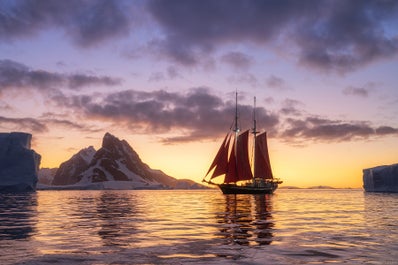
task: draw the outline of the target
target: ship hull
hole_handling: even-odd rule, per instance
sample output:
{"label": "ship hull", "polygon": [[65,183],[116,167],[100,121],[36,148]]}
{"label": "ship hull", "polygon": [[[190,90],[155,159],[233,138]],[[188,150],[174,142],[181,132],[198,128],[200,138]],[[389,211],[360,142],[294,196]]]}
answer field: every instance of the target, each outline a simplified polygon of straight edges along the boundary
{"label": "ship hull", "polygon": [[224,194],[271,194],[277,189],[278,185],[278,183],[268,183],[270,184],[263,187],[253,186],[247,185],[249,186],[242,186],[234,184],[218,184],[218,186],[223,193]]}

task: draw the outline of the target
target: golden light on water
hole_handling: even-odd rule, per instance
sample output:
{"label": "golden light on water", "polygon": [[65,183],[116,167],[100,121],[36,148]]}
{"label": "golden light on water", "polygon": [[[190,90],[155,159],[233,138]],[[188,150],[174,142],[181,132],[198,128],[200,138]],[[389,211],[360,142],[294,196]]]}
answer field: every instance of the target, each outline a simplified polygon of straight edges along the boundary
{"label": "golden light on water", "polygon": [[325,263],[339,263],[349,260],[362,264],[389,260],[397,245],[395,218],[397,212],[394,195],[365,193],[361,190],[343,189],[299,189],[285,190],[281,189],[272,195],[223,195],[219,190],[182,190],[76,191],[40,191],[28,194],[0,194],[0,263],[9,264],[25,263],[29,264],[60,263],[78,264],[83,261],[98,264],[125,263],[158,264],[196,263],[201,264],[230,264],[231,260],[237,260],[243,263],[261,264],[266,260],[273,264],[312,263],[321,261]]}

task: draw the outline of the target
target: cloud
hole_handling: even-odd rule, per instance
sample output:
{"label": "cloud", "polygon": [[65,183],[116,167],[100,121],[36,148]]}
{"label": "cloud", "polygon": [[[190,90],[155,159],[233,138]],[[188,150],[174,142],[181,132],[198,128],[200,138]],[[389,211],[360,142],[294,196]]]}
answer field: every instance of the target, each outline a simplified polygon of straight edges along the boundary
{"label": "cloud", "polygon": [[287,89],[287,87],[284,79],[280,77],[274,75],[270,75],[266,80],[266,83],[268,87],[273,88],[279,90],[283,90]]}
{"label": "cloud", "polygon": [[[398,3],[393,1],[377,2],[379,1],[354,1],[334,2],[332,1],[320,3],[324,6],[317,6],[318,15],[305,21],[298,30],[294,40],[299,44],[300,54],[300,60],[303,64],[315,67],[342,72],[348,71],[380,59],[386,59],[397,54],[398,48],[396,32],[391,36],[385,33],[397,27],[395,18],[398,11]],[[391,23],[390,27],[384,26]]]}
{"label": "cloud", "polygon": [[[148,32],[158,32],[155,39],[145,40],[145,45],[136,40],[131,46],[145,46],[146,50],[177,62],[187,67],[210,62],[214,52],[229,44],[254,44],[261,49],[268,50],[278,48],[288,50],[292,57],[303,65],[317,69],[339,72],[346,72],[381,59],[389,59],[397,55],[398,51],[397,23],[398,1],[337,1],[320,0],[296,1],[292,0],[272,1],[221,0],[217,1],[209,0],[150,0],[142,2],[95,0],[82,1],[78,0],[63,1],[21,0],[1,2],[0,7],[0,40],[10,40],[35,36],[45,30],[54,29],[60,30],[78,46],[88,48],[107,41],[113,41],[117,38],[126,38],[137,29]],[[223,55],[222,60],[236,67],[249,67],[248,58],[239,52]]]}
{"label": "cloud", "polygon": [[48,72],[44,71],[37,70],[37,71],[29,69],[28,67],[22,64],[9,60],[0,60],[0,91],[10,88],[18,87],[19,88],[34,87],[43,89],[51,87],[60,82],[62,82],[62,77],[56,73],[55,75]]}
{"label": "cloud", "polygon": [[121,83],[121,79],[105,76],[96,76],[80,74],[67,74],[55,73],[42,70],[35,70],[31,69],[27,66],[11,60],[0,60],[0,92],[9,89],[15,88],[19,89],[24,88],[35,88],[40,90],[44,90],[63,87],[67,87],[71,89],[79,89],[83,87],[94,85],[98,85],[113,86]]}
{"label": "cloud", "polygon": [[164,73],[162,72],[155,72],[151,73],[151,74],[148,79],[149,82],[155,82],[164,81],[166,78]]}
{"label": "cloud", "polygon": [[48,131],[48,127],[42,122],[36,119],[30,118],[12,118],[1,116],[0,117],[0,128],[3,128],[3,130],[21,131],[25,131],[37,133],[43,133],[47,131]]}
{"label": "cloud", "polygon": [[227,78],[228,81],[233,84],[247,84],[253,87],[257,87],[258,85],[258,81],[256,77],[253,74],[249,73],[242,73],[240,74],[234,75]]}
{"label": "cloud", "polygon": [[[222,136],[232,126],[235,112],[235,103],[232,96],[227,100],[210,92],[209,88],[200,87],[191,89],[185,92],[170,92],[163,90],[149,92],[133,90],[129,90],[105,94],[81,95],[67,96],[60,94],[53,98],[54,102],[61,108],[68,108],[76,114],[85,115],[86,120],[107,122],[136,133],[143,133],[158,134],[164,143],[173,143],[206,140]],[[267,131],[271,137],[278,138],[289,143],[330,142],[339,142],[370,139],[390,135],[398,136],[398,129],[388,125],[374,126],[369,122],[361,121],[335,120],[310,114],[304,111],[304,104],[299,101],[287,98],[282,104],[282,108],[277,111],[272,111],[261,106],[257,106],[256,113],[258,129]],[[240,128],[251,128],[253,107],[242,103],[245,100],[239,100],[239,114]]]}
{"label": "cloud", "polygon": [[181,78],[182,76],[179,72],[177,68],[173,66],[168,66],[165,72],[155,72],[151,73],[148,79],[148,81],[153,82],[158,82],[166,80],[172,80],[177,78]]}
{"label": "cloud", "polygon": [[251,1],[239,0],[235,1],[189,0],[172,0],[168,1],[154,0],[149,2],[148,9],[165,32],[165,38],[156,42],[173,59],[187,65],[192,65],[199,62],[200,55],[209,55],[222,45],[232,43],[255,43],[260,47],[271,48],[277,43],[291,51],[295,51],[295,55],[301,64],[318,69],[340,72],[348,71],[380,59],[387,59],[397,55],[398,51],[397,39],[394,28],[395,18],[398,12],[398,3],[394,1],[294,1]]}
{"label": "cloud", "polygon": [[[60,105],[78,110],[86,115],[89,119],[94,119],[113,122],[119,125],[123,125],[136,132],[148,133],[172,133],[175,135],[163,140],[170,143],[177,141],[190,141],[208,139],[224,135],[232,123],[235,111],[235,106],[233,101],[224,101],[219,97],[211,94],[207,88],[194,88],[185,93],[169,92],[162,90],[150,92],[138,91],[131,90],[107,94],[100,97],[81,96],[61,97],[54,98]],[[257,117],[261,125],[268,128],[273,128],[278,122],[277,116],[260,107],[257,110]],[[250,121],[252,113],[252,106],[242,104],[238,107],[242,116],[242,121],[246,120]],[[249,123],[242,122],[242,127],[246,126],[249,127]]]}
{"label": "cloud", "polygon": [[4,110],[6,111],[13,110],[13,107],[11,105],[4,101],[0,101],[0,110]]}
{"label": "cloud", "polygon": [[65,128],[69,130],[75,130],[87,132],[95,132],[99,131],[98,129],[94,129],[82,124],[83,123],[75,122],[70,121],[72,120],[60,119],[43,119],[41,121],[52,126],[60,128]]}
{"label": "cloud", "polygon": [[291,115],[296,116],[300,116],[304,115],[304,110],[303,112],[302,107],[304,107],[304,104],[301,102],[297,100],[291,99],[285,99],[282,103],[282,108],[278,112],[284,116],[289,116]]}
{"label": "cloud", "polygon": [[280,131],[279,137],[289,142],[315,141],[318,142],[338,142],[369,139],[373,137],[389,135],[398,135],[398,128],[387,126],[374,127],[369,122],[334,120],[312,116],[308,116],[302,119],[287,118],[284,123],[285,128]]}
{"label": "cloud", "polygon": [[343,89],[343,94],[348,95],[352,95],[362,97],[368,97],[369,93],[369,90],[365,88],[361,87],[355,87],[349,86],[351,87],[345,87],[347,88]]}
{"label": "cloud", "polygon": [[177,68],[173,66],[169,66],[166,71],[167,73],[167,75],[170,79],[181,78],[182,76]]}
{"label": "cloud", "polygon": [[239,52],[230,52],[225,54],[221,57],[221,61],[230,65],[236,69],[241,70],[247,70],[250,66],[252,62],[252,59],[247,55],[243,53]]}
{"label": "cloud", "polygon": [[[147,54],[152,54],[157,58],[169,60],[184,66],[186,67],[190,67],[202,64],[209,60],[209,52],[204,49],[194,49],[188,45],[183,42],[173,42],[161,39],[153,39],[147,43],[145,47],[137,49],[144,52]],[[136,51],[131,51],[129,57],[132,58],[139,56]]]}
{"label": "cloud", "polygon": [[98,76],[79,74],[72,74],[70,75],[64,75],[64,78],[68,84],[68,87],[71,88],[75,89],[88,86],[97,85],[113,86],[121,84],[121,79],[107,76]]}
{"label": "cloud", "polygon": [[67,119],[53,118],[47,117],[53,115],[47,114],[41,117],[37,118],[24,117],[22,118],[13,118],[2,116],[0,116],[0,129],[8,131],[25,131],[38,134],[45,133],[54,128],[62,128],[68,130],[74,130],[82,132],[87,132],[91,133],[100,131],[92,126]]}
{"label": "cloud", "polygon": [[370,93],[376,89],[379,85],[379,84],[372,82],[368,82],[362,86],[356,87],[358,86],[349,86],[343,89],[342,92],[343,94],[347,95],[351,95],[360,97],[364,97],[364,98],[368,97]]}
{"label": "cloud", "polygon": [[377,128],[376,129],[376,134],[381,135],[385,135],[398,134],[398,128],[394,128],[389,126],[381,126]]}
{"label": "cloud", "polygon": [[55,27],[61,29],[79,45],[85,47],[91,46],[106,40],[125,35],[131,26],[131,21],[129,18],[131,9],[125,2],[119,1],[108,1],[104,0],[94,1],[82,1],[78,0],[60,1],[26,0],[10,1],[5,2],[0,5],[0,39],[12,39],[32,36],[43,30]]}

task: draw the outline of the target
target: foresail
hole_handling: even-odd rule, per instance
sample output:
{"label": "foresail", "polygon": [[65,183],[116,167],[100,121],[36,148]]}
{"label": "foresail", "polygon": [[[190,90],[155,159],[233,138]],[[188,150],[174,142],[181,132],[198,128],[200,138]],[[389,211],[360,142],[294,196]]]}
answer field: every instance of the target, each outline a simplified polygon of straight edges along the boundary
{"label": "foresail", "polygon": [[270,162],[268,149],[266,132],[263,133],[256,136],[255,153],[255,160],[254,171],[256,175],[255,177],[258,178],[269,179],[273,179],[273,176]]}
{"label": "foresail", "polygon": [[207,173],[206,172],[206,176],[214,169],[213,173],[210,179],[212,179],[223,174],[226,174],[228,166],[228,152],[230,141],[230,133],[228,133],[224,139],[223,143],[220,147],[218,152],[211,165]]}
{"label": "foresail", "polygon": [[224,183],[234,183],[238,180],[237,175],[237,166],[235,153],[236,147],[235,140],[232,146],[232,151],[230,152],[230,156],[228,161],[227,170],[226,174],[225,175]]}

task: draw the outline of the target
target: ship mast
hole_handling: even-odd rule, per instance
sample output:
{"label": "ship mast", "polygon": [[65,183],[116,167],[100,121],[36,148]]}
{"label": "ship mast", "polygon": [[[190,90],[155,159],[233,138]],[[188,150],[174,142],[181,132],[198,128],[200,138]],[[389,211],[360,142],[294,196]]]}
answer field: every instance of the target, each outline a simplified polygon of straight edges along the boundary
{"label": "ship mast", "polygon": [[238,93],[236,90],[236,99],[235,114],[234,126],[234,130],[233,130],[237,136],[238,132],[239,134],[238,118]]}
{"label": "ship mast", "polygon": [[[236,89],[235,99],[236,103],[235,108],[235,117],[234,124],[235,122],[234,130],[235,134],[233,147],[235,148],[231,151],[234,152],[235,163],[237,166],[238,162],[238,153],[237,144],[239,131],[240,131],[238,123],[238,93]],[[235,167],[235,175],[238,176],[238,169],[239,168]]]}
{"label": "ship mast", "polygon": [[[253,151],[255,147],[256,145],[256,136],[258,132],[256,126],[256,97],[254,97],[253,117],[253,126],[252,130],[253,138]],[[256,166],[256,158],[255,151],[254,151],[253,152],[253,178],[255,178],[257,177]]]}

